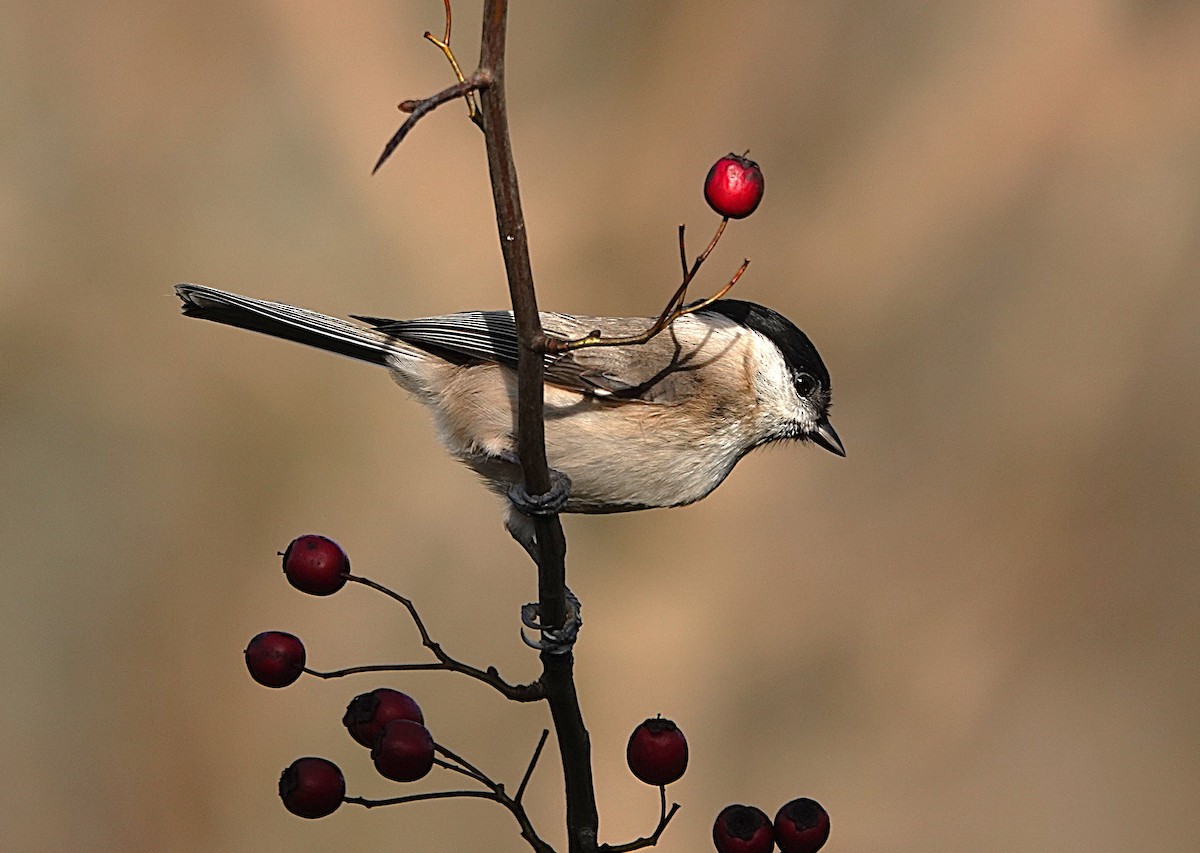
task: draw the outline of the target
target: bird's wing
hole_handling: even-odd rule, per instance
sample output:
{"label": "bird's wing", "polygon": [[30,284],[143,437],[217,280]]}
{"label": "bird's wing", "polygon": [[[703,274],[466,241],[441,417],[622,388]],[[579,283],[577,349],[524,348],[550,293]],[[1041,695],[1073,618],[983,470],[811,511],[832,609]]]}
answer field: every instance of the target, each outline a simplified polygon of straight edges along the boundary
{"label": "bird's wing", "polygon": [[516,329],[511,312],[501,311],[474,311],[410,320],[399,320],[353,315],[354,319],[367,323],[384,334],[455,361],[484,361],[516,366],[518,354]]}
{"label": "bird's wing", "polygon": [[[547,354],[544,360],[546,381],[564,388],[596,396],[653,401],[658,395],[646,392],[646,386],[678,356],[680,348],[672,343],[670,334],[664,334],[642,347],[607,347],[584,348],[563,354]],[[486,361],[516,368],[518,358],[517,335],[512,313],[508,311],[475,311],[413,320],[394,320],[354,315],[355,319],[365,322],[384,334],[455,361]],[[547,334],[566,340],[584,337],[598,330],[606,337],[634,335],[650,326],[654,320],[642,318],[600,318],[578,317],[551,312],[541,312],[542,325]]]}

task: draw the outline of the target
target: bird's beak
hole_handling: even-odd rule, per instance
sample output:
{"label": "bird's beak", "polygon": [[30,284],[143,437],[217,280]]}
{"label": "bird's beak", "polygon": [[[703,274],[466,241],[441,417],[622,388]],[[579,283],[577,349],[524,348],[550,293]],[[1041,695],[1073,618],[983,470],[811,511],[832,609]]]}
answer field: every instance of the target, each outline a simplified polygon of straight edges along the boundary
{"label": "bird's beak", "polygon": [[841,457],[845,457],[846,453],[842,443],[836,432],[829,421],[823,418],[816,425],[816,430],[809,436],[813,442],[827,450]]}

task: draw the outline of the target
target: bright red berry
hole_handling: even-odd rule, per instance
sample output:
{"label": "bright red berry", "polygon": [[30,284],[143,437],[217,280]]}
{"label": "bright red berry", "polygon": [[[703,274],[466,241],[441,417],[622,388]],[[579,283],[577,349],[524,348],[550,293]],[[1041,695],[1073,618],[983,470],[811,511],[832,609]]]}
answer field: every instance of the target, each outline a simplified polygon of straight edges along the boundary
{"label": "bright red berry", "polygon": [[403,782],[415,781],[425,776],[432,768],[434,756],[434,744],[430,732],[420,723],[402,719],[389,722],[382,729],[372,749],[371,756],[377,770],[382,775],[394,781]]}
{"label": "bright red berry", "polygon": [[279,794],[286,808],[295,815],[311,819],[321,818],[332,813],[342,804],[345,793],[345,782],[342,773],[336,764],[320,757],[303,757],[295,761],[283,771],[279,783]]}
{"label": "bright red berry", "polygon": [[657,717],[642,722],[632,733],[627,746],[627,762],[634,775],[642,781],[652,785],[666,785],[679,779],[687,768],[688,750],[685,736],[671,720]]}
{"label": "bright red berry", "polygon": [[309,534],[298,537],[289,544],[283,555],[283,570],[290,584],[300,591],[319,596],[329,595],[339,590],[346,582],[350,567],[348,557],[339,545],[324,536]]}
{"label": "bright red berry", "polygon": [[343,718],[343,723],[353,738],[360,744],[367,747],[373,747],[380,732],[388,722],[398,719],[408,720],[420,724],[424,723],[423,713],[417,703],[407,694],[388,688],[380,688],[355,697],[349,704]]}
{"label": "bright red berry", "polygon": [[716,849],[720,853],[770,853],[774,848],[774,839],[772,825],[767,815],[757,807],[736,804],[725,807],[719,814],[713,826],[713,838]]}
{"label": "bright red berry", "polygon": [[272,688],[280,688],[290,685],[298,679],[302,673],[306,658],[305,648],[300,640],[292,634],[278,631],[268,631],[256,635],[249,643],[244,651],[246,665],[252,677],[256,682]]}
{"label": "bright red berry", "polygon": [[807,798],[799,798],[786,803],[777,813],[774,824],[776,839],[783,853],[815,853],[825,844],[830,832],[830,821],[827,812],[817,801]]}
{"label": "bright red berry", "polygon": [[731,153],[716,162],[710,170],[705,181],[704,190],[705,199],[717,213],[727,218],[740,219],[749,216],[759,206],[764,190],[764,180],[762,172],[757,163],[742,156]]}

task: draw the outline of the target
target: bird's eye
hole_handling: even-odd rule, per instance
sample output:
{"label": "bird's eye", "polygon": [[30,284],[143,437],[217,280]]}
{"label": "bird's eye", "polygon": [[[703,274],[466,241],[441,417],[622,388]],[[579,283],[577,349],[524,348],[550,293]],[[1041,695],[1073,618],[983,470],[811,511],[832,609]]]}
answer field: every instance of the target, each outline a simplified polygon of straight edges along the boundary
{"label": "bird's eye", "polygon": [[802,372],[795,375],[794,384],[798,395],[802,397],[809,397],[818,389],[818,381],[810,374]]}

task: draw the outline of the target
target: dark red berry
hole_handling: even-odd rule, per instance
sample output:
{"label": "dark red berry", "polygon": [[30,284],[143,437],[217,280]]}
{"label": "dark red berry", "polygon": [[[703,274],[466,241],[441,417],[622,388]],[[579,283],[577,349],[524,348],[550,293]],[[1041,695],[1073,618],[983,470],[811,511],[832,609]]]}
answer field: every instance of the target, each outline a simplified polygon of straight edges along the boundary
{"label": "dark red berry", "polygon": [[298,759],[282,772],[279,783],[279,794],[286,808],[295,815],[311,819],[321,818],[334,812],[341,804],[345,795],[345,782],[342,773],[336,764],[320,757],[304,757]]}
{"label": "dark red berry", "polygon": [[807,798],[799,798],[786,803],[777,813],[774,824],[776,839],[783,853],[815,853],[825,844],[830,832],[830,821],[827,812],[817,801]]}
{"label": "dark red berry", "polygon": [[324,536],[309,534],[297,538],[289,544],[283,555],[283,570],[290,584],[301,591],[318,596],[329,595],[339,590],[346,582],[350,567],[348,557],[339,545]]}
{"label": "dark red berry", "polygon": [[758,164],[742,156],[731,153],[715,162],[705,179],[704,192],[706,201],[719,214],[730,219],[742,219],[752,214],[761,201],[764,189],[764,180],[762,172]]}
{"label": "dark red berry", "polygon": [[343,718],[343,723],[352,737],[360,744],[367,747],[373,747],[380,732],[387,723],[399,719],[407,720],[420,724],[424,723],[423,713],[417,703],[407,694],[388,688],[380,688],[355,697],[349,704]]}
{"label": "dark red berry", "polygon": [[666,785],[679,779],[687,768],[688,750],[685,736],[671,720],[657,717],[642,722],[632,733],[627,746],[627,762],[634,775],[642,781],[652,785]]}
{"label": "dark red berry", "polygon": [[244,652],[247,667],[253,679],[259,683],[272,688],[280,688],[290,685],[298,679],[302,673],[306,658],[305,648],[300,640],[292,634],[278,631],[268,631],[256,635],[249,643]]}
{"label": "dark red berry", "polygon": [[425,776],[433,766],[434,748],[432,736],[424,726],[410,720],[393,720],[383,727],[370,754],[379,774],[394,781],[403,782],[415,781]]}
{"label": "dark red berry", "polygon": [[716,849],[720,853],[770,853],[774,848],[774,839],[772,825],[767,815],[757,807],[736,804],[725,807],[719,814],[713,826],[713,838]]}

